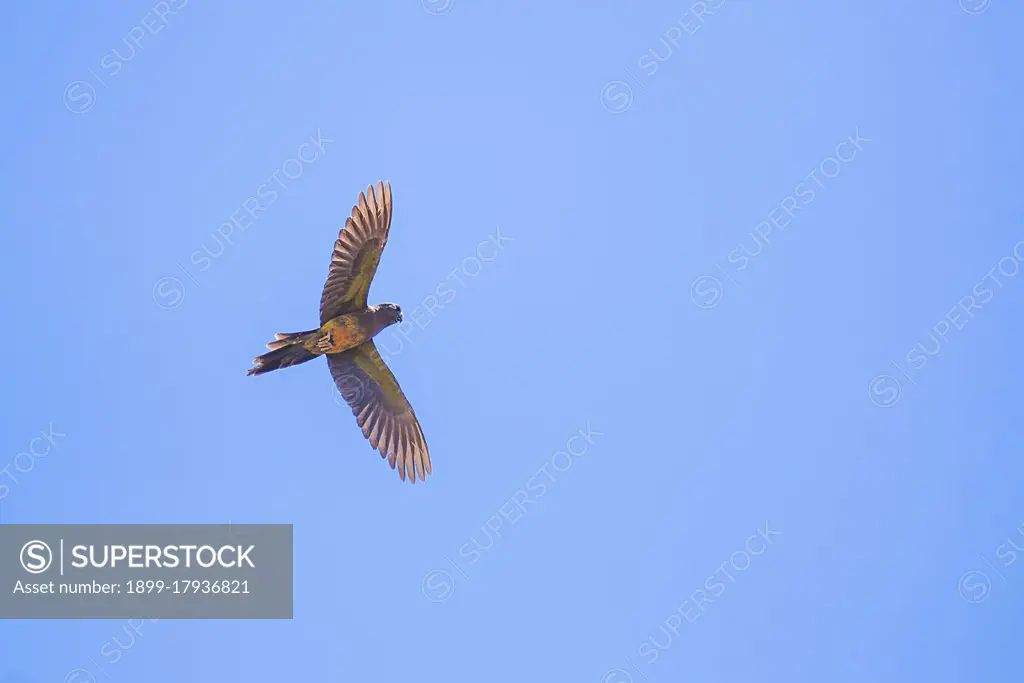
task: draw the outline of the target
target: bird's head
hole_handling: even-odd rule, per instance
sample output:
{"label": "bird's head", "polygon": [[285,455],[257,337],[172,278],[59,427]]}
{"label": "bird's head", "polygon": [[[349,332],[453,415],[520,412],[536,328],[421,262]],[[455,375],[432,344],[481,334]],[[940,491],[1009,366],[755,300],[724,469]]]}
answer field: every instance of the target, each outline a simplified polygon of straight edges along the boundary
{"label": "bird's head", "polygon": [[390,303],[385,303],[378,306],[378,311],[383,314],[389,325],[402,322],[403,316],[401,307],[396,304]]}

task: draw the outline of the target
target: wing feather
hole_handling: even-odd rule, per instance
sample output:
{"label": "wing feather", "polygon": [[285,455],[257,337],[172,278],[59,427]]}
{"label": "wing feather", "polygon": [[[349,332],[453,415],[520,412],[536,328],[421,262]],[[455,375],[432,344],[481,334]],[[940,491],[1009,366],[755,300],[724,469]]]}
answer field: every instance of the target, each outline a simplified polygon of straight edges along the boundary
{"label": "wing feather", "polygon": [[328,364],[337,387],[351,409],[364,436],[404,481],[408,478],[413,484],[418,479],[423,482],[432,469],[429,452],[422,429],[410,404],[371,340],[353,349],[337,354],[328,354]]}
{"label": "wing feather", "polygon": [[361,193],[335,243],[328,275],[322,294],[320,311],[321,325],[329,320],[345,313],[364,309],[367,304],[368,292],[389,234],[392,211],[392,199],[390,183],[378,182],[376,189],[370,185],[365,193]]}

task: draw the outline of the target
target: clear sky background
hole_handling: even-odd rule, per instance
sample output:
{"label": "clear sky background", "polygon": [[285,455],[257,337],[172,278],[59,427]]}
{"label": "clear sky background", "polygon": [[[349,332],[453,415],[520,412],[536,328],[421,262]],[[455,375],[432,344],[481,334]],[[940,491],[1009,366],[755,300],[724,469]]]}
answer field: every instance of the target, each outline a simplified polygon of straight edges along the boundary
{"label": "clear sky background", "polygon": [[[157,621],[132,640],[119,620],[0,622],[0,680],[6,683],[356,680],[719,681],[1003,680],[1019,674],[1024,563],[1007,544],[1024,548],[1020,408],[1024,242],[1021,165],[1022,5],[1008,0],[765,2],[707,0],[715,12],[696,19],[690,1],[230,3],[128,0],[112,3],[22,3],[5,9],[4,206],[2,265],[4,387],[0,467],[7,467],[2,523],[294,523],[295,617],[292,621]],[[369,300],[403,305],[407,334],[383,333],[392,368],[419,415],[433,454],[434,473],[425,484],[404,485],[364,441],[321,360],[254,379],[243,375],[272,333],[315,327],[332,244],[360,189],[385,178],[394,185],[394,224]],[[257,221],[223,239],[216,231],[276,174],[285,184]],[[15,460],[42,430],[59,433],[45,457]],[[451,290],[430,314],[422,303]]]}

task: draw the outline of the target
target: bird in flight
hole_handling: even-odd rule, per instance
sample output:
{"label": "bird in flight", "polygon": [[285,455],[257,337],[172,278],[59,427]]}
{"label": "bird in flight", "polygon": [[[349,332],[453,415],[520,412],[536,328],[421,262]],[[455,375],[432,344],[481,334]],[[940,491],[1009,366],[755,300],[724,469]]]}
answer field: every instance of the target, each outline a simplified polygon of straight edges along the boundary
{"label": "bird in flight", "polygon": [[325,354],[335,384],[355,416],[364,436],[405,482],[407,475],[412,483],[431,473],[431,462],[423,431],[411,406],[374,344],[373,337],[389,326],[402,321],[402,309],[392,302],[369,306],[367,302],[369,289],[388,238],[392,216],[392,197],[390,183],[377,182],[376,191],[370,186],[360,195],[335,243],[328,276],[321,296],[319,328],[296,333],[279,333],[266,346],[271,351],[257,357],[246,375],[257,375],[306,362]]}

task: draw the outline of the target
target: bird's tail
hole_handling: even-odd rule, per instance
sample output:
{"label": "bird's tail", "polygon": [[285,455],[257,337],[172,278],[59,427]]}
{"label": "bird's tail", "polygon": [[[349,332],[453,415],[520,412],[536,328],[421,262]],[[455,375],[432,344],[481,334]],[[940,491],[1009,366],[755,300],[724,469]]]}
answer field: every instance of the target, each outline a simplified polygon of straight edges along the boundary
{"label": "bird's tail", "polygon": [[271,350],[267,353],[254,358],[254,367],[247,371],[247,375],[258,375],[278,369],[300,364],[311,360],[321,354],[307,348],[306,343],[312,341],[319,333],[319,329],[302,332],[275,334],[275,340],[265,345]]}

